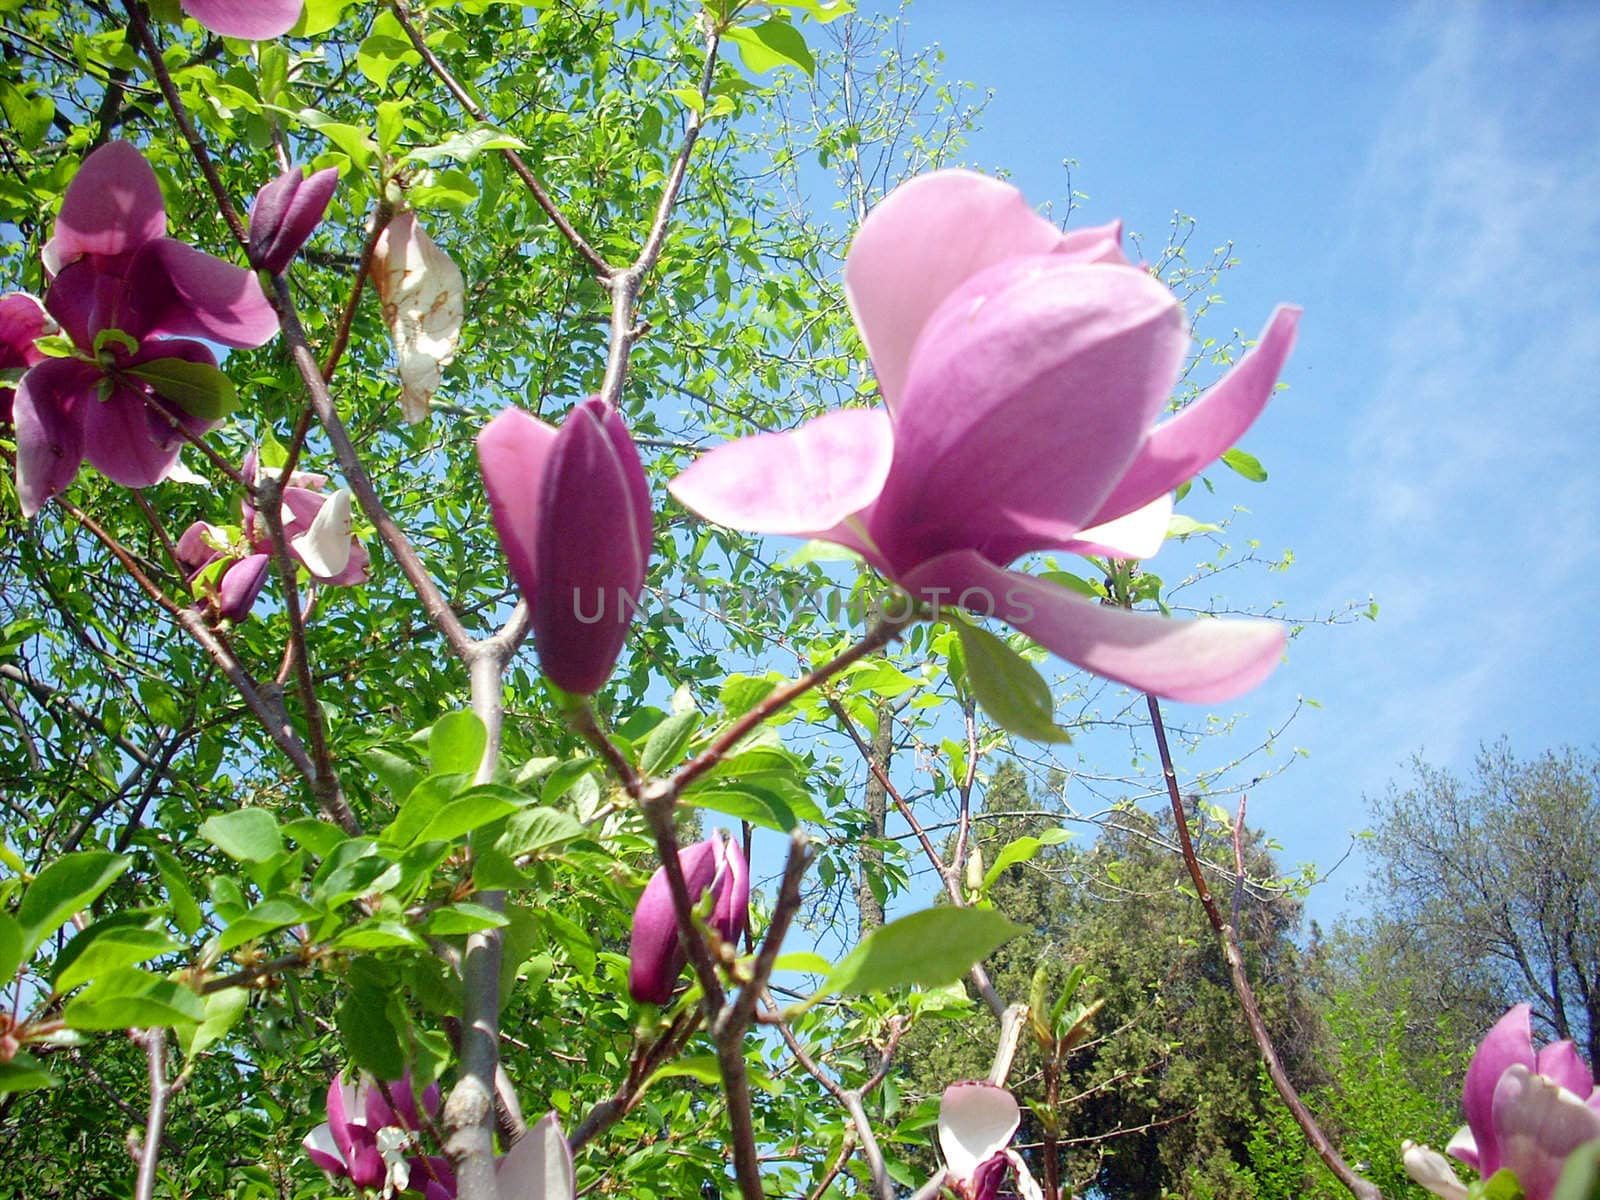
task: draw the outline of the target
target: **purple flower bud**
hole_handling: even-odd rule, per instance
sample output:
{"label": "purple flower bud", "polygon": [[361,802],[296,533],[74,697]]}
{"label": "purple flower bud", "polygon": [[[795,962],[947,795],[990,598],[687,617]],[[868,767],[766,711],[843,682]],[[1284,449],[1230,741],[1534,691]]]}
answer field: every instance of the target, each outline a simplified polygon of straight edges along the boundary
{"label": "purple flower bud", "polygon": [[479,458],[496,528],[514,579],[531,609],[536,648],[545,674],[559,689],[588,696],[602,687],[615,666],[643,586],[653,535],[649,494],[638,453],[618,413],[595,396],[574,407],[559,430],[516,409],[505,409],[485,427],[478,437]]}
{"label": "purple flower bud", "polygon": [[270,555],[254,554],[237,561],[227,569],[222,578],[217,599],[217,613],[220,618],[238,623],[247,619],[267,577]]}
{"label": "purple flower bud", "polygon": [[[638,1003],[665,1004],[671,999],[675,983],[688,958],[679,938],[666,870],[658,868],[645,888],[635,912],[630,947],[629,992]],[[680,851],[678,858],[689,895],[697,904],[709,889],[712,894],[711,925],[725,942],[735,943],[748,926],[749,869],[739,845],[720,830],[705,841]]]}
{"label": "purple flower bud", "polygon": [[261,188],[253,202],[249,217],[248,258],[253,266],[274,275],[281,274],[323,218],[338,180],[338,170],[330,166],[303,178],[301,167],[295,166]]}

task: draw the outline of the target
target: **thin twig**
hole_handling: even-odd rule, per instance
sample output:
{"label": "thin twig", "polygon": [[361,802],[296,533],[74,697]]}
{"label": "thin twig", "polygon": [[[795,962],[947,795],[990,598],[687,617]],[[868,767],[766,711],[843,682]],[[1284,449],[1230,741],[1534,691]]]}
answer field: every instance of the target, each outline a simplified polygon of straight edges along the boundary
{"label": "thin twig", "polygon": [[1219,938],[1237,998],[1250,1031],[1276,1090],[1322,1161],[1357,1200],[1383,1200],[1378,1186],[1356,1174],[1348,1165],[1303,1102],[1284,1069],[1261,1014],[1246,968],[1234,925],[1225,919],[1210,891],[1191,838],[1158,701],[1153,694],[1146,697],[1183,859],[1206,915]]}
{"label": "thin twig", "polygon": [[166,1124],[169,1102],[173,1089],[168,1082],[166,1072],[166,1030],[162,1028],[147,1029],[139,1035],[146,1049],[150,1095],[150,1103],[136,1181],[135,1200],[154,1200],[162,1139]]}

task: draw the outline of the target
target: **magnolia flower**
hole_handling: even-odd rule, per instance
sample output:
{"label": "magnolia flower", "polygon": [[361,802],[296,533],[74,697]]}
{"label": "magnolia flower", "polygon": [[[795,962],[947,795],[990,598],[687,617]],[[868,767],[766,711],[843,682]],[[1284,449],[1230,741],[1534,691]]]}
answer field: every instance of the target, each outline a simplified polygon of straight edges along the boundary
{"label": "magnolia flower", "polygon": [[281,274],[323,218],[339,179],[337,168],[329,167],[305,177],[300,166],[294,166],[261,188],[252,205],[249,216],[247,255],[253,266],[274,275]]}
{"label": "magnolia flower", "polygon": [[[1521,1003],[1508,1011],[1485,1036],[1469,1066],[1463,1092],[1463,1108],[1468,1122],[1446,1145],[1447,1153],[1479,1172],[1485,1180],[1504,1168],[1516,1177],[1526,1200],[1550,1200],[1568,1155],[1585,1143],[1600,1138],[1600,1095],[1590,1070],[1569,1039],[1534,1050],[1531,1037],[1531,1006]],[[1463,1200],[1468,1193],[1442,1156],[1426,1147],[1408,1141],[1402,1144],[1403,1161],[1410,1177],[1432,1193],[1448,1200]]]}
{"label": "magnolia flower", "polygon": [[18,386],[13,409],[17,435],[17,490],[25,517],[72,481],[85,458],[110,479],[127,487],[144,487],[163,479],[176,461],[183,436],[204,433],[214,422],[191,411],[193,379],[216,374],[216,357],[200,338],[234,347],[260,346],[277,332],[277,320],[254,275],[167,236],[164,203],[155,173],[135,148],[120,140],[100,147],[85,160],[68,187],[43,259],[51,283],[44,304],[77,349],[79,357],[49,358],[31,367]]}
{"label": "magnolia flower", "polygon": [[[34,345],[38,338],[56,330],[55,324],[37,299],[25,293],[10,293],[0,297],[0,372],[17,373],[18,380],[21,372],[43,360],[46,356]],[[15,388],[9,384],[15,381],[10,375],[0,373],[0,425],[11,425],[13,418],[12,413]]]}
{"label": "magnolia flower", "polygon": [[[273,544],[266,524],[247,496],[242,505],[242,527],[231,529],[194,521],[176,543],[177,560],[216,617],[236,622],[246,620],[267,578]],[[283,490],[282,519],[290,553],[323,586],[349,586],[365,582],[370,559],[366,550],[353,536],[351,494],[343,489],[325,496],[326,476],[295,472]],[[241,473],[252,486],[257,478],[257,457],[253,450],[246,458]]]}
{"label": "magnolia flower", "polygon": [[423,1093],[420,1111],[408,1072],[401,1080],[387,1086],[392,1106],[379,1086],[364,1078],[353,1084],[336,1075],[327,1092],[327,1121],[313,1129],[303,1140],[304,1149],[315,1164],[333,1176],[349,1178],[357,1189],[381,1189],[385,1196],[412,1185],[412,1176],[438,1181],[434,1162],[415,1158],[416,1132],[424,1128],[424,1111],[430,1121],[440,1110],[440,1093],[437,1084],[431,1084]]}
{"label": "magnolia flower", "polygon": [[950,169],[913,180],[886,197],[860,227],[846,259],[845,291],[876,372],[884,407],[835,411],[789,432],[741,439],[705,454],[669,485],[678,500],[709,521],[754,531],[827,540],[852,549],[917,599],[999,618],[1071,662],[1121,683],[1175,699],[1208,702],[1234,697],[1264,679],[1280,658],[1284,633],[1273,623],[1211,620],[1182,622],[1106,606],[1005,566],[1030,551],[1059,550],[1140,559],[1160,548],[1171,511],[1170,493],[1231,447],[1265,406],[1294,339],[1298,309],[1279,308],[1253,351],[1203,397],[1176,417],[1158,424],[1190,345],[1183,310],[1166,286],[1123,258],[1117,224],[1065,234],[1032,212],[1015,188],[970,172]]}
{"label": "magnolia flower", "polygon": [[595,396],[574,407],[559,430],[513,407],[500,412],[478,435],[478,454],[495,526],[514,579],[531,609],[535,645],[545,674],[557,687],[574,694],[594,694],[612,673],[642,590],[653,537],[649,492],[638,454],[619,414]]}
{"label": "magnolia flower", "polygon": [[[674,986],[688,958],[679,936],[669,883],[664,867],[656,869],[636,906],[631,933],[629,991],[637,1003],[666,1004],[671,998]],[[712,897],[709,924],[726,944],[736,945],[748,927],[749,880],[747,863],[738,842],[720,830],[704,841],[679,852],[678,860],[690,899],[698,904],[709,889]]]}
{"label": "magnolia flower", "polygon": [[1008,1090],[988,1083],[972,1081],[949,1085],[941,1099],[938,1123],[939,1144],[944,1158],[943,1183],[963,1200],[994,1200],[1010,1166],[1016,1169],[1018,1190],[1026,1200],[1042,1200],[1042,1194],[1020,1155],[1009,1145],[1021,1121],[1017,1102]]}
{"label": "magnolia flower", "polygon": [[182,10],[206,29],[224,36],[253,40],[266,40],[282,35],[296,24],[303,8],[303,0],[180,0]]}

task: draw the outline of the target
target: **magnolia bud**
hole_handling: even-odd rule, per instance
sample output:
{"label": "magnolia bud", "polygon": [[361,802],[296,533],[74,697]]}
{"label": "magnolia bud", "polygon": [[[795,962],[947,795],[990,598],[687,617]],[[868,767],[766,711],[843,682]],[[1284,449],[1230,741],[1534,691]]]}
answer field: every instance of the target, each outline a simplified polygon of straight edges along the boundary
{"label": "magnolia bud", "polygon": [[[638,1003],[667,1004],[687,957],[678,934],[669,881],[664,868],[658,868],[645,888],[635,912],[630,949],[629,992]],[[680,851],[678,861],[690,899],[697,904],[708,890],[713,894],[709,924],[725,942],[736,945],[748,926],[749,879],[747,863],[737,843],[718,830],[710,839]]]}
{"label": "magnolia bud", "polygon": [[247,254],[252,266],[274,275],[281,274],[323,218],[338,180],[338,170],[330,166],[303,178],[301,167],[295,166],[260,189],[250,210]]}

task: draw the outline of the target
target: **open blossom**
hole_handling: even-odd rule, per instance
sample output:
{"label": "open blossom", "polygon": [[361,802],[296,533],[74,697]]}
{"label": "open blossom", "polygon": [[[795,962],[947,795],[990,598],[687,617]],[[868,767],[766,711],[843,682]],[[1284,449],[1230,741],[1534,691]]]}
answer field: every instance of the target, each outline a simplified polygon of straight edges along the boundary
{"label": "open blossom", "polygon": [[323,218],[339,179],[337,168],[329,167],[305,177],[301,167],[295,165],[259,190],[249,213],[247,254],[253,266],[274,275],[281,274]]}
{"label": "open blossom", "polygon": [[1010,1145],[1020,1123],[1020,1109],[1008,1090],[985,1082],[972,1081],[949,1085],[941,1098],[938,1122],[939,1145],[945,1160],[945,1185],[964,1200],[995,1200],[1009,1168],[1017,1172],[1017,1189],[1026,1200],[1040,1200],[1042,1194],[1019,1154]]}
{"label": "open blossom", "polygon": [[[9,372],[24,370],[44,360],[45,356],[34,344],[38,338],[56,330],[55,324],[38,300],[27,293],[10,293],[0,297],[0,371]],[[0,378],[0,425],[10,425],[13,419],[12,412],[15,388]]]}
{"label": "open blossom", "polygon": [[[669,883],[664,867],[656,869],[635,908],[630,945],[629,992],[637,1002],[661,1005],[670,1001],[678,977],[688,959],[679,937]],[[712,900],[709,923],[724,942],[735,946],[748,927],[749,880],[748,865],[738,842],[719,830],[706,840],[679,852],[678,859],[690,899],[698,904],[709,890]]]}
{"label": "open blossom", "polygon": [[[1531,1034],[1531,1006],[1520,1003],[1507,1012],[1486,1035],[1469,1066],[1463,1092],[1463,1108],[1468,1122],[1447,1144],[1446,1152],[1488,1179],[1503,1168],[1513,1173],[1526,1200],[1550,1200],[1569,1154],[1585,1143],[1600,1138],[1600,1094],[1590,1070],[1570,1040],[1557,1041],[1534,1051]],[[1468,1193],[1442,1155],[1409,1140],[1401,1145],[1405,1168],[1413,1181],[1446,1200],[1464,1200]]]}
{"label": "open blossom", "polygon": [[498,414],[478,435],[478,455],[495,525],[514,580],[531,610],[535,647],[545,674],[559,689],[586,696],[599,690],[613,671],[642,590],[653,538],[650,497],[638,453],[619,414],[595,396],[575,406],[559,429],[511,407]]}
{"label": "open blossom", "polygon": [[1210,620],[1185,622],[1108,607],[1006,566],[1026,553],[1045,549],[1144,558],[1161,546],[1171,511],[1170,493],[1228,450],[1264,408],[1294,339],[1298,309],[1279,308],[1256,346],[1226,377],[1175,418],[1159,422],[1190,346],[1183,310],[1168,288],[1123,257],[1117,224],[1065,234],[1032,212],[1015,188],[970,172],[950,169],[910,181],[885,198],[860,227],[846,259],[846,294],[871,356],[885,406],[832,412],[789,432],[741,439],[705,454],[669,485],[677,499],[706,519],[737,528],[830,541],[851,548],[917,599],[999,618],[1073,663],[1114,680],[1170,698],[1203,702],[1231,698],[1260,682],[1281,658],[1283,631],[1272,623]]}
{"label": "open blossom", "polygon": [[[440,1112],[440,1090],[432,1083],[424,1092],[419,1103],[408,1074],[387,1087],[392,1106],[379,1085],[364,1078],[352,1084],[339,1075],[331,1082],[327,1095],[327,1121],[303,1138],[303,1146],[314,1163],[329,1174],[349,1179],[357,1189],[382,1189],[385,1195],[412,1186],[424,1191],[423,1181],[435,1176],[441,1163],[446,1173],[449,1165],[417,1155],[418,1132]],[[439,1188],[434,1194],[453,1195],[453,1176],[449,1193]]]}
{"label": "open blossom", "polygon": [[[325,586],[352,586],[365,582],[370,561],[369,554],[352,533],[352,495],[345,488],[326,495],[327,476],[296,471],[283,489],[281,515],[291,557],[304,566],[316,582]],[[247,497],[242,504],[242,525],[235,530],[194,521],[183,533],[176,544],[178,560],[192,582],[223,559],[229,565],[206,574],[211,581],[204,598],[218,617],[237,622],[247,618],[266,580],[273,547],[266,522]],[[257,456],[252,450],[241,468],[246,482],[253,485],[257,477]]]}
{"label": "open blossom", "polygon": [[180,0],[183,11],[209,31],[225,36],[253,40],[265,40],[281,36],[297,23],[303,8],[303,0]]}
{"label": "open blossom", "polygon": [[17,487],[23,513],[28,517],[72,481],[85,458],[110,479],[127,487],[145,487],[163,479],[176,461],[184,435],[202,434],[214,422],[187,410],[183,383],[195,370],[215,372],[216,356],[199,338],[238,348],[261,346],[277,332],[277,320],[253,274],[167,236],[164,203],[155,173],[134,146],[120,141],[104,145],[87,157],[69,185],[42,260],[51,282],[43,304],[79,352],[77,357],[49,358],[32,366],[20,381],[14,403],[17,444]]}

